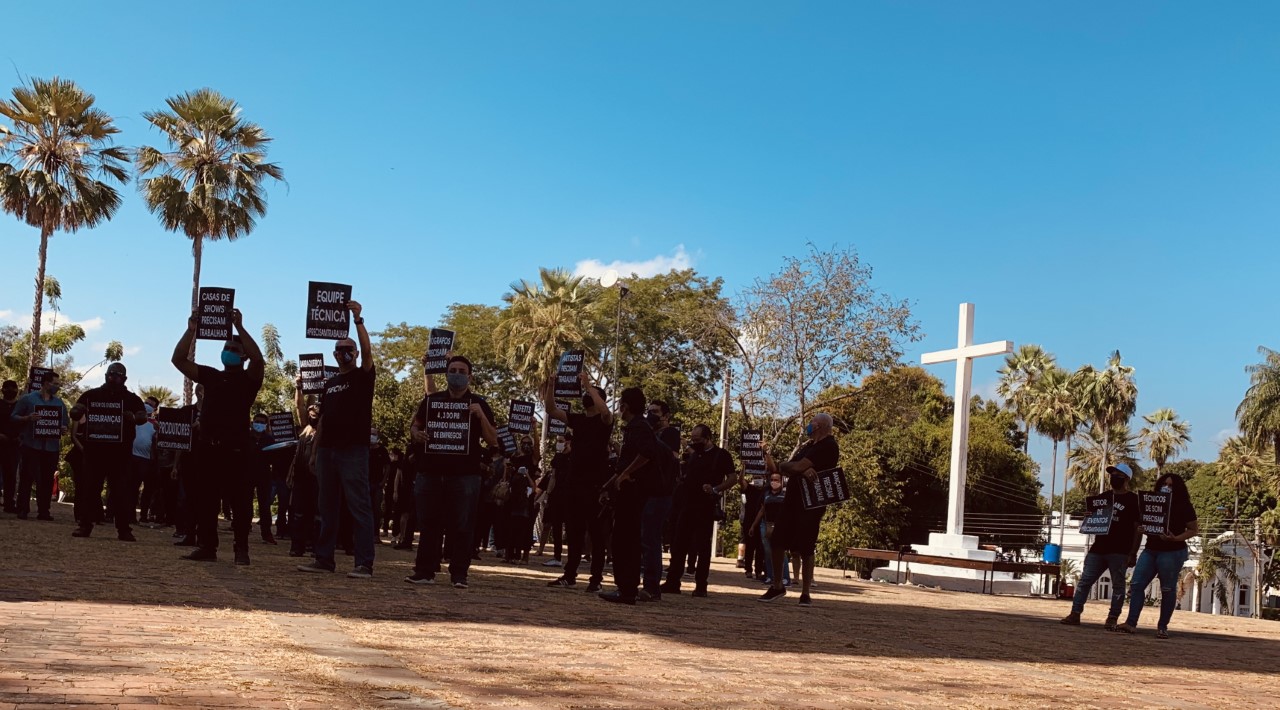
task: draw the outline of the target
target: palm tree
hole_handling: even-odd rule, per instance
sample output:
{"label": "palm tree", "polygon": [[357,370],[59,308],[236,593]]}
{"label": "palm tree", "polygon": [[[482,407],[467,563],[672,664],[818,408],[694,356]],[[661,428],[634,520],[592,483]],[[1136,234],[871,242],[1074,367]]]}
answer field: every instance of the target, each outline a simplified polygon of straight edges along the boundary
{"label": "palm tree", "polygon": [[1235,597],[1234,591],[1239,585],[1238,565],[1239,560],[1235,555],[1229,554],[1223,548],[1223,540],[1211,539],[1206,536],[1203,541],[1196,573],[1203,583],[1209,583],[1211,592],[1217,600],[1220,608],[1226,611],[1229,616],[1232,612],[1232,602]]}
{"label": "palm tree", "polygon": [[1233,516],[1238,526],[1239,510],[1239,499],[1242,491],[1251,492],[1264,482],[1268,482],[1275,467],[1267,461],[1265,456],[1254,448],[1242,437],[1237,436],[1227,440],[1220,450],[1218,462],[1214,468],[1223,484],[1234,491],[1234,509]]}
{"label": "palm tree", "polygon": [[1246,441],[1259,448],[1270,444],[1275,452],[1274,463],[1280,467],[1280,353],[1260,345],[1258,351],[1263,357],[1263,362],[1247,366],[1246,371],[1250,376],[1251,384],[1236,412],[1238,423]]}
{"label": "palm tree", "polygon": [[119,131],[108,114],[94,107],[95,97],[83,91],[74,82],[55,77],[51,79],[32,79],[30,84],[13,88],[12,99],[0,100],[0,115],[12,121],[12,127],[0,126],[0,208],[40,230],[28,367],[36,367],[41,361],[41,329],[49,238],[57,231],[75,232],[111,219],[121,204],[120,194],[110,183],[124,184],[129,179],[125,167],[129,159],[124,149],[113,146],[114,137]]}
{"label": "palm tree", "polygon": [[[1107,438],[1115,427],[1127,423],[1136,410],[1137,390],[1133,377],[1134,368],[1123,365],[1118,349],[1110,355],[1107,368],[1100,370],[1088,369],[1092,376],[1084,377],[1081,382],[1082,407],[1085,417],[1102,436],[1100,451],[1105,454],[1112,451]],[[1115,461],[1104,456],[1098,461],[1099,491],[1105,490],[1106,482],[1105,468]]]}
{"label": "palm tree", "polygon": [[1033,426],[1032,413],[1036,383],[1043,377],[1044,373],[1055,367],[1055,357],[1037,344],[1022,345],[1016,352],[1006,356],[1005,365],[998,372],[1002,376],[997,388],[997,394],[1007,402],[1024,426],[1024,453],[1027,453],[1030,431]]}
{"label": "palm tree", "polygon": [[180,401],[177,395],[173,391],[166,387],[162,386],[143,386],[138,388],[138,394],[140,398],[145,399],[152,397],[159,401],[161,407],[176,407]]}
{"label": "palm tree", "polygon": [[1087,432],[1078,434],[1079,444],[1069,452],[1068,459],[1067,477],[1081,485],[1087,484],[1102,471],[1104,486],[1106,481],[1105,466],[1123,463],[1130,465],[1136,473],[1140,470],[1137,461],[1134,440],[1127,425],[1121,424],[1102,432],[1096,424]]}
{"label": "palm tree", "polygon": [[1146,424],[1139,432],[1140,445],[1150,459],[1155,463],[1157,480],[1161,475],[1162,469],[1167,461],[1185,451],[1191,440],[1189,433],[1191,428],[1190,424],[1179,419],[1177,413],[1172,408],[1163,408],[1143,417]]}
{"label": "palm tree", "polygon": [[[1072,385],[1072,378],[1064,369],[1054,366],[1044,371],[1031,390],[1033,394],[1028,413],[1029,420],[1033,422],[1037,432],[1053,441],[1050,500],[1051,504],[1055,492],[1058,448],[1060,443],[1070,439],[1080,426],[1081,420],[1076,394]],[[1066,482],[1064,478],[1062,521],[1065,527]]]}
{"label": "palm tree", "polygon": [[[142,176],[141,189],[146,205],[169,231],[180,231],[191,239],[194,259],[192,309],[197,307],[204,240],[235,239],[250,234],[266,210],[264,183],[266,179],[283,180],[283,171],[277,164],[266,162],[267,146],[272,140],[260,126],[242,119],[240,105],[212,89],[204,88],[166,99],[169,110],[144,112],[144,118],[163,133],[168,143],[168,153],[147,145],[136,150],[136,167]],[[191,402],[192,382],[184,381],[184,403]]]}

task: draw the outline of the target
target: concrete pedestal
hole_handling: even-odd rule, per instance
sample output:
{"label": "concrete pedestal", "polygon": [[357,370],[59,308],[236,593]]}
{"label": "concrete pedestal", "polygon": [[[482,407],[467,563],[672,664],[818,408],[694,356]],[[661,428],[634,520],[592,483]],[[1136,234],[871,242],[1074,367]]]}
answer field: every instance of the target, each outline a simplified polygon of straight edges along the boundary
{"label": "concrete pedestal", "polygon": [[[928,587],[939,587],[947,590],[977,592],[983,591],[984,573],[980,570],[966,569],[926,564],[912,563],[905,582]],[[931,533],[928,545],[916,546],[915,551],[919,554],[970,560],[995,561],[997,554],[992,551],[979,549],[977,536]],[[1031,595],[1033,586],[1031,580],[1015,579],[1011,573],[992,573],[988,572],[989,587],[999,594]],[[872,580],[891,581],[895,579],[896,563],[891,563],[889,567],[878,568],[872,572]]]}

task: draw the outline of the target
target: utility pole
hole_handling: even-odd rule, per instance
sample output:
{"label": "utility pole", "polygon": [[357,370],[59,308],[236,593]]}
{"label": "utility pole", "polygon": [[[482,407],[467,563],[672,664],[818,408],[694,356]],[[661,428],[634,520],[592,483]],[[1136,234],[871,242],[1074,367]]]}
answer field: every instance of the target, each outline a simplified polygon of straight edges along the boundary
{"label": "utility pole", "polygon": [[1262,591],[1260,586],[1262,558],[1261,551],[1260,518],[1254,518],[1254,534],[1252,546],[1253,566],[1253,578],[1251,606],[1251,617],[1260,618],[1261,612]]}
{"label": "utility pole", "polygon": [[[728,420],[730,405],[730,393],[733,370],[726,368],[724,387],[722,398],[722,406],[719,436],[719,446],[727,450]],[[712,540],[711,545],[713,558],[719,556],[720,552],[718,548],[720,522],[716,520],[713,524]],[[721,510],[725,510],[725,501],[727,492],[721,492]]]}

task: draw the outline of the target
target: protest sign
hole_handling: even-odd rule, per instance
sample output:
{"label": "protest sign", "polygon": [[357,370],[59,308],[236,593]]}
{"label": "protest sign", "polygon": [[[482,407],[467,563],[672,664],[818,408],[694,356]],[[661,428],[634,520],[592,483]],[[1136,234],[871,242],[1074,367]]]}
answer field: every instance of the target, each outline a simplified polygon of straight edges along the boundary
{"label": "protest sign", "polygon": [[1140,522],[1143,532],[1149,535],[1157,535],[1169,534],[1168,528],[1171,509],[1171,495],[1163,492],[1141,492],[1140,496],[1141,504],[1141,518]]}
{"label": "protest sign", "polygon": [[849,496],[848,484],[843,469],[839,467],[819,472],[812,481],[804,477],[800,478],[803,507],[807,510],[811,510],[824,507],[847,500]]}
{"label": "protest sign", "polygon": [[508,425],[509,431],[525,434],[531,433],[533,429],[534,417],[534,403],[520,400],[512,400],[509,407]]}
{"label": "protest sign", "polygon": [[579,376],[582,371],[584,360],[584,350],[573,350],[565,353],[560,358],[555,381],[554,396],[581,400],[582,392]]}
{"label": "protest sign", "polygon": [[426,356],[425,374],[443,374],[447,372],[447,355],[454,347],[455,333],[449,330],[434,328],[430,331],[428,348]]}
{"label": "protest sign", "polygon": [[33,423],[33,432],[36,439],[48,441],[59,439],[62,434],[62,408],[55,405],[47,405],[39,404],[34,407],[35,419]]}
{"label": "protest sign", "polygon": [[1109,533],[1113,515],[1113,498],[1109,495],[1086,497],[1086,517],[1080,526],[1079,532],[1083,534],[1096,535],[1105,535]]}
{"label": "protest sign", "polygon": [[124,413],[123,401],[93,401],[88,403],[86,430],[88,442],[96,443],[120,443],[124,441]]}
{"label": "protest sign", "polygon": [[195,411],[195,407],[186,407],[176,408],[164,407],[156,412],[156,433],[155,448],[174,451],[192,451],[193,427]]}
{"label": "protest sign", "polygon": [[306,338],[340,340],[348,337],[349,329],[349,315],[347,304],[351,299],[353,288],[349,285],[309,281],[306,332]]}
{"label": "protest sign", "polygon": [[748,429],[743,432],[739,451],[744,473],[751,476],[762,476],[766,474],[766,467],[763,449],[763,432],[759,429]]}
{"label": "protest sign", "polygon": [[323,392],[325,379],[325,369],[323,354],[304,354],[299,356],[299,373],[302,379],[302,391],[303,395],[319,394]]}
{"label": "protest sign", "polygon": [[[549,417],[548,426],[548,431],[551,436],[562,436],[567,433],[567,422]],[[560,400],[555,400],[556,407],[567,414],[571,412],[571,406],[569,402]]]}
{"label": "protest sign", "polygon": [[470,400],[454,400],[446,394],[428,396],[425,427],[427,436],[426,453],[433,454],[465,455],[470,452],[471,434],[471,425]]}
{"label": "protest sign", "polygon": [[280,443],[288,441],[295,441],[297,437],[293,414],[289,412],[281,412],[268,415],[268,430],[275,443]]}
{"label": "protest sign", "polygon": [[200,287],[198,293],[197,320],[196,339],[225,341],[230,338],[232,331],[232,315],[234,304],[234,289],[211,287]]}
{"label": "protest sign", "polygon": [[500,445],[505,455],[510,456],[514,455],[517,451],[516,440],[514,436],[510,431],[507,425],[497,428],[497,433]]}
{"label": "protest sign", "polygon": [[27,392],[31,392],[38,391],[42,386],[43,381],[46,375],[54,372],[54,370],[38,367],[31,367],[29,372]]}

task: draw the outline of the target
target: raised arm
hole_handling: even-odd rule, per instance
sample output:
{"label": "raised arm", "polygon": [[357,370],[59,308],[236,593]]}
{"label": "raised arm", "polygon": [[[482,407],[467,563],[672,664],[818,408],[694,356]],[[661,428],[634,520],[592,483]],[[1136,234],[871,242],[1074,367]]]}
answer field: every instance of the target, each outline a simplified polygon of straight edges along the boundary
{"label": "raised arm", "polygon": [[188,327],[176,346],[172,355],[171,361],[175,368],[187,378],[194,381],[198,376],[198,368],[191,358],[191,350],[197,327],[197,314],[194,310],[188,321]]}
{"label": "raised arm", "polygon": [[352,300],[346,304],[354,319],[361,355],[361,368],[367,372],[374,368],[374,358],[370,338],[362,316],[362,305],[356,301]]}
{"label": "raised arm", "polygon": [[233,308],[232,323],[240,338],[248,363],[246,367],[246,372],[251,382],[255,381],[260,385],[264,377],[265,365],[263,353],[251,334],[243,327],[241,310]]}
{"label": "raised arm", "polygon": [[595,387],[591,385],[585,369],[579,375],[580,382],[584,393],[591,400],[597,411],[601,412],[600,417],[607,426],[611,426],[613,422],[613,414],[600,396],[598,391]]}
{"label": "raised arm", "polygon": [[543,401],[544,409],[548,418],[568,423],[568,413],[558,407],[554,395],[554,380],[549,379],[543,386],[540,391]]}

